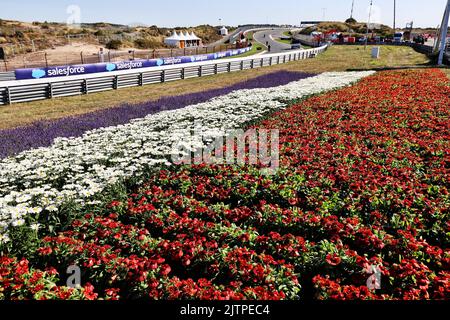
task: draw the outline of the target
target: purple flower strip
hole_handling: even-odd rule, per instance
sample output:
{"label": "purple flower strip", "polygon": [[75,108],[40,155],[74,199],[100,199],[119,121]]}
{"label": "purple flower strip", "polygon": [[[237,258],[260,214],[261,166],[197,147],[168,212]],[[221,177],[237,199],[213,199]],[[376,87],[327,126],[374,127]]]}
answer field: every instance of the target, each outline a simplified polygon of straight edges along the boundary
{"label": "purple flower strip", "polygon": [[36,148],[50,146],[56,137],[77,137],[81,136],[86,132],[95,129],[125,124],[129,122],[133,119],[143,118],[148,115],[157,113],[162,111],[179,109],[194,104],[205,102],[215,97],[227,94],[235,90],[273,87],[283,85],[313,76],[315,74],[300,73],[294,72],[281,71],[261,76],[223,88],[209,90],[201,92],[175,96],[163,97],[158,100],[131,105],[127,104],[77,116],[68,117],[50,121],[41,121],[25,126],[12,129],[0,130],[0,159],[17,154],[24,151]]}

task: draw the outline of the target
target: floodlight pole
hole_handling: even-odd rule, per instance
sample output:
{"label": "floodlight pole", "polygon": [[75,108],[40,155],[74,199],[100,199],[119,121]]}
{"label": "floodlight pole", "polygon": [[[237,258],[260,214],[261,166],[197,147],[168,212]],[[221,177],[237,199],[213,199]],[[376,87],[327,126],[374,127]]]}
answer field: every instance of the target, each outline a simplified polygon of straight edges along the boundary
{"label": "floodlight pole", "polygon": [[448,0],[446,8],[444,15],[443,23],[441,26],[441,38],[440,36],[441,42],[439,56],[438,61],[438,65],[443,65],[443,60],[446,49],[446,43],[448,30],[450,11],[450,0]]}
{"label": "floodlight pole", "polygon": [[366,50],[368,44],[368,40],[369,30],[371,19],[371,15],[373,3],[373,0],[371,0],[369,12],[369,19],[367,25],[367,29],[365,43],[365,47],[364,49]]}
{"label": "floodlight pole", "polygon": [[352,1],[352,5],[351,14],[350,18],[353,19],[354,9],[354,0]]}
{"label": "floodlight pole", "polygon": [[394,35],[396,32],[396,0],[394,0],[394,20],[393,25]]}

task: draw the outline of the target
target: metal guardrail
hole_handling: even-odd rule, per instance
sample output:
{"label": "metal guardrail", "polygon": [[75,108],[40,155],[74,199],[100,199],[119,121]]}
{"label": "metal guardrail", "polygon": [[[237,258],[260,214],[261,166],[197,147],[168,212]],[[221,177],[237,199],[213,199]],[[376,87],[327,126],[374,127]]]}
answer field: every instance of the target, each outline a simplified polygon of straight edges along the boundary
{"label": "metal guardrail", "polygon": [[0,81],[12,81],[16,79],[15,77],[15,73],[13,72],[0,72]]}
{"label": "metal guardrail", "polygon": [[284,53],[272,54],[250,57],[219,60],[185,64],[110,72],[106,74],[96,74],[28,80],[21,80],[0,82],[0,105],[62,97],[80,95],[103,91],[111,90],[186,79],[258,68],[311,58],[327,50],[327,45],[319,48],[291,51]]}

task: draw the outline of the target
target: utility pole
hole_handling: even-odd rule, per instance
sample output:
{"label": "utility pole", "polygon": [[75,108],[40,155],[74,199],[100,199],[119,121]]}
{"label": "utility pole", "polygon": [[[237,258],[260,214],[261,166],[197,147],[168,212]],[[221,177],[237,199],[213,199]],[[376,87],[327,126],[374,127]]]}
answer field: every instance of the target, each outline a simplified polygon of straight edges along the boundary
{"label": "utility pole", "polygon": [[351,14],[350,18],[353,19],[354,9],[354,0],[352,2]]}
{"label": "utility pole", "polygon": [[394,25],[393,23],[394,34],[396,31],[396,13],[397,11],[396,0],[394,0]]}
{"label": "utility pole", "polygon": [[323,12],[323,21],[325,21],[326,17],[327,8],[322,8]]}
{"label": "utility pole", "polygon": [[441,45],[438,60],[438,65],[443,65],[443,60],[446,49],[447,41],[447,36],[449,23],[450,11],[450,0],[448,0],[445,11],[442,25],[441,26],[441,36],[440,34]]}
{"label": "utility pole", "polygon": [[366,50],[368,42],[369,30],[371,21],[371,17],[373,2],[373,0],[371,0],[369,12],[369,17],[367,25],[367,29],[365,43],[365,50]]}

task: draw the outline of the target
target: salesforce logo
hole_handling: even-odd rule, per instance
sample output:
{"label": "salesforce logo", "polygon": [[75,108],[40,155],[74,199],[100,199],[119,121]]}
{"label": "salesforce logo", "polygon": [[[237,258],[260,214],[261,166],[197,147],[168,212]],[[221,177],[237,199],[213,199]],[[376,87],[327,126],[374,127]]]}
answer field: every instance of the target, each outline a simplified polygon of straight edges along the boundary
{"label": "salesforce logo", "polygon": [[106,70],[112,72],[110,71],[114,71],[116,69],[116,65],[111,63],[108,63],[106,66]]}
{"label": "salesforce logo", "polygon": [[196,57],[194,56],[191,57],[191,62],[196,62]]}
{"label": "salesforce logo", "polygon": [[36,69],[32,70],[32,77],[36,79],[38,79],[43,77],[47,74],[46,73],[44,70],[40,69]]}
{"label": "salesforce logo", "polygon": [[157,59],[156,64],[157,66],[161,66],[164,65],[164,60],[160,59]]}

